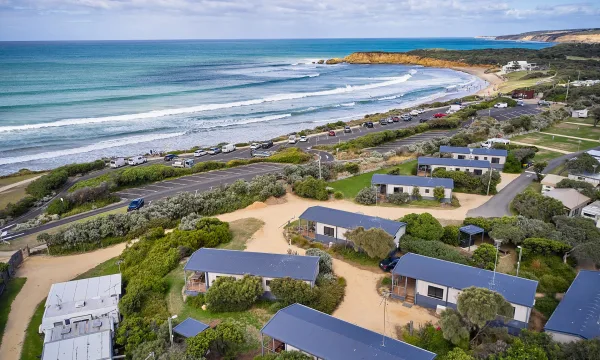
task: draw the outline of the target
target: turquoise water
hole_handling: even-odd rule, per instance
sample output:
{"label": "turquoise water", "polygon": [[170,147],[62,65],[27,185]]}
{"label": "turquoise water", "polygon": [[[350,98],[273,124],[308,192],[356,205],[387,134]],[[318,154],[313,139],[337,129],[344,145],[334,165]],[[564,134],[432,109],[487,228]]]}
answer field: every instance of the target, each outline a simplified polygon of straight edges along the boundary
{"label": "turquoise water", "polygon": [[92,160],[104,156],[127,156],[155,150],[168,150],[210,145],[222,142],[241,142],[265,139],[332,121],[354,119],[369,113],[407,106],[447,96],[446,88],[456,85],[462,95],[476,91],[484,84],[470,75],[449,70],[397,65],[320,65],[312,63],[318,60],[344,56],[355,51],[405,51],[418,48],[468,49],[514,47],[541,48],[551,45],[543,43],[524,43],[463,38],[459,39],[360,39],[314,40],[61,42],[0,43],[0,175],[23,168],[43,169],[74,162]]}

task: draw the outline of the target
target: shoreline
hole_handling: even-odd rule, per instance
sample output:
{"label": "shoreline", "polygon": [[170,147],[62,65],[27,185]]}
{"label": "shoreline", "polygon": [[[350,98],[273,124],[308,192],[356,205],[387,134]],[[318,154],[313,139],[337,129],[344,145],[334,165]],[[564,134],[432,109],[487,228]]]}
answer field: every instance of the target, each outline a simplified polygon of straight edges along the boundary
{"label": "shoreline", "polygon": [[453,67],[452,70],[463,72],[477,77],[485,82],[489,85],[485,88],[473,95],[483,96],[490,95],[497,90],[497,86],[504,82],[502,78],[495,73],[484,73],[489,68],[473,67]]}

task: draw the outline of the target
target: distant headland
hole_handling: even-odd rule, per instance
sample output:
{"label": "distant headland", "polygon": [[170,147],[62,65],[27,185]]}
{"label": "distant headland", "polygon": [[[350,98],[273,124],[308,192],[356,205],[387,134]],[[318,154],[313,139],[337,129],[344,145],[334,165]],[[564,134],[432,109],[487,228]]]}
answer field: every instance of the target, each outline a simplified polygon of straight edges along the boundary
{"label": "distant headland", "polygon": [[587,29],[552,30],[535,31],[512,35],[492,36],[477,36],[477,38],[496,40],[533,41],[542,42],[571,43],[586,43],[591,44],[600,43],[600,28],[589,28]]}

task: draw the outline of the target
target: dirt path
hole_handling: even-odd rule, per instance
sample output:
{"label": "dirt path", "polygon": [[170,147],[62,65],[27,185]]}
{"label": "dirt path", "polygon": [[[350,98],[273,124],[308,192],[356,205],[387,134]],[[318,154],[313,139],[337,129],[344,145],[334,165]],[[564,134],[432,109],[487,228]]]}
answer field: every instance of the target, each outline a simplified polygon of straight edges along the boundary
{"label": "dirt path", "polygon": [[566,151],[564,150],[547,147],[532,144],[523,142],[519,142],[511,140],[511,143],[518,144],[516,145],[532,146],[536,146],[537,148],[547,150],[564,154],[570,154],[573,152]]}
{"label": "dirt path", "polygon": [[15,183],[0,187],[0,193],[11,189],[20,186],[25,185],[39,178],[44,175],[40,175],[32,178],[21,181]]}
{"label": "dirt path", "polygon": [[19,360],[26,329],[37,305],[47,296],[50,286],[54,283],[68,281],[103,262],[120,254],[125,249],[125,244],[119,244],[112,247],[84,254],[60,257],[36,256],[28,258],[18,270],[16,276],[29,278],[13,302],[0,348],[0,359],[7,360]]}
{"label": "dirt path", "polygon": [[599,140],[594,139],[584,138],[566,135],[552,133],[544,132],[539,132],[542,134],[567,138],[580,140],[584,141],[599,142],[600,142]]}
{"label": "dirt path", "polygon": [[570,124],[574,125],[590,127],[594,127],[594,125],[590,124],[574,122],[564,122],[564,124]]}

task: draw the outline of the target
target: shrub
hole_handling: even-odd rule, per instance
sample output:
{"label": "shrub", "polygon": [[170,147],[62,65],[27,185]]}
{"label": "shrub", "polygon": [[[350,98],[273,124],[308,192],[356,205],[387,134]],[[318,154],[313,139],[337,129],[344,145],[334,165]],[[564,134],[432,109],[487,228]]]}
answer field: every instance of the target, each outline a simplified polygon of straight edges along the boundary
{"label": "shrub", "polygon": [[444,230],[438,220],[428,213],[416,214],[408,214],[399,220],[407,224],[406,228],[407,234],[426,240],[440,240],[444,234]]}
{"label": "shrub", "polygon": [[492,270],[495,268],[496,254],[496,249],[493,245],[485,243],[481,243],[478,247],[473,253],[473,257],[472,258],[474,265],[483,269]]}
{"label": "shrub", "polygon": [[296,182],[293,187],[294,191],[298,196],[306,198],[310,198],[319,200],[323,201],[328,200],[328,194],[326,189],[327,183],[323,180],[318,180],[310,176],[305,179],[306,180]]}
{"label": "shrub", "polygon": [[401,205],[410,203],[411,199],[410,200],[410,195],[407,193],[395,193],[387,195],[386,200],[391,203],[397,205]]}
{"label": "shrub", "polygon": [[371,187],[365,187],[359,191],[356,197],[355,196],[355,201],[360,204],[367,205],[372,205],[376,203],[376,194],[375,190]]}
{"label": "shrub", "polygon": [[344,197],[343,193],[339,191],[336,191],[334,194],[334,198],[340,200],[338,199],[343,199]]}
{"label": "shrub", "polygon": [[318,280],[316,288],[315,287],[316,297],[314,303],[309,306],[316,310],[329,314],[333,313],[341,303],[345,295],[346,281],[343,277],[339,277],[335,279],[326,279]]}
{"label": "shrub", "polygon": [[562,277],[556,275],[546,274],[541,277],[540,280],[538,290],[545,293],[561,293],[566,292],[569,287],[570,283]]}
{"label": "shrub", "polygon": [[512,203],[513,208],[521,215],[531,219],[537,219],[546,222],[550,222],[554,216],[563,215],[565,214],[565,208],[561,201],[550,197],[548,197],[533,191],[526,191],[521,193],[517,194]]}
{"label": "shrub", "polygon": [[379,258],[379,259],[387,257],[396,247],[393,237],[384,230],[380,228],[372,228],[366,231],[362,226],[355,229],[347,231],[345,234],[347,240],[353,243],[355,251],[364,251],[370,258]]}
{"label": "shrub", "polygon": [[515,156],[512,152],[509,152],[504,165],[503,172],[508,173],[521,173],[523,170],[522,163]]}
{"label": "shrub", "polygon": [[434,197],[437,201],[441,201],[444,199],[445,195],[445,190],[443,187],[439,186],[437,187],[435,187],[433,193]]}
{"label": "shrub", "polygon": [[548,319],[552,314],[558,305],[559,301],[555,298],[552,296],[545,296],[541,298],[537,298],[535,302],[534,308],[539,311]]}
{"label": "shrub", "polygon": [[421,200],[422,199],[422,195],[420,193],[420,188],[418,186],[414,186],[412,190],[412,197],[417,200]]}
{"label": "shrub", "polygon": [[410,235],[404,235],[400,240],[400,248],[403,253],[411,252],[417,254],[467,265],[470,264],[469,258],[453,247],[437,241],[429,241],[417,238]]}
{"label": "shrub", "polygon": [[490,194],[494,194],[497,192],[496,187],[500,182],[501,179],[498,171],[493,170],[491,176],[491,182],[490,179],[489,171],[481,175],[476,175],[472,173],[457,171],[450,171],[439,168],[433,171],[433,177],[444,178],[449,178],[453,179],[455,185],[455,189],[458,189],[463,192],[482,194],[486,194],[489,182]]}
{"label": "shrub", "polygon": [[333,273],[333,260],[330,254],[320,249],[314,248],[308,248],[305,253],[306,256],[319,256],[320,260],[319,261],[319,274],[328,274]]}
{"label": "shrub", "polygon": [[27,187],[26,190],[27,193],[37,199],[41,199],[48,195],[52,194],[56,190],[63,186],[67,181],[69,176],[67,171],[63,170],[59,170],[60,168],[50,172],[50,173],[39,178],[30,183]]}
{"label": "shrub", "polygon": [[555,240],[540,238],[528,238],[523,241],[523,247],[526,251],[527,255],[562,255],[566,252],[570,250],[570,246],[562,242]]}
{"label": "shrub", "polygon": [[199,294],[195,296],[188,296],[186,299],[186,304],[192,307],[200,310],[205,303],[205,299],[204,294]]}
{"label": "shrub", "polygon": [[444,227],[444,232],[441,241],[445,243],[446,244],[453,246],[458,246],[460,242],[459,239],[459,226],[451,225],[449,225]]}
{"label": "shrub", "polygon": [[346,163],[345,166],[345,170],[350,173],[353,174],[357,174],[360,170],[359,164],[355,163]]}
{"label": "shrub", "polygon": [[212,285],[208,290],[205,296],[208,308],[212,311],[218,312],[235,311],[241,311],[249,309],[260,297],[263,293],[262,280],[260,277],[246,275],[241,279],[237,280],[232,277],[220,277],[214,281]]}
{"label": "shrub", "polygon": [[270,281],[270,287],[271,291],[278,301],[282,303],[286,306],[294,303],[298,303],[309,306],[315,299],[317,294],[309,284],[301,280],[292,279],[288,277],[284,278],[274,279]]}
{"label": "shrub", "polygon": [[4,210],[0,210],[0,220],[8,217],[15,218],[20,216],[26,213],[32,207],[33,207],[36,202],[36,198],[28,195],[14,203],[8,203]]}

